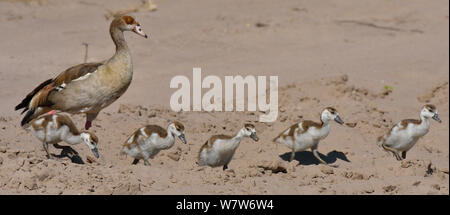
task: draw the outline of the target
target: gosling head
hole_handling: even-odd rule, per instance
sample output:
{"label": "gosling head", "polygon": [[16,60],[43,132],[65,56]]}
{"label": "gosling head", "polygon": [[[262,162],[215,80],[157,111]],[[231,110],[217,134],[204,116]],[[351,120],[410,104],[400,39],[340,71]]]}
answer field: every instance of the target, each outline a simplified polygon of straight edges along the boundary
{"label": "gosling head", "polygon": [[185,138],[184,130],[185,128],[183,124],[177,121],[176,121],[172,123],[171,123],[168,128],[169,131],[176,136],[185,144],[187,143],[186,139]]}
{"label": "gosling head", "polygon": [[248,136],[249,137],[255,141],[258,141],[259,139],[257,135],[256,134],[255,126],[252,124],[245,124],[243,129],[242,127],[242,129],[244,136]]}
{"label": "gosling head", "polygon": [[82,140],[89,148],[92,152],[96,158],[99,158],[98,147],[98,138],[93,132],[89,131],[85,130],[87,131],[82,131],[80,135]]}
{"label": "gosling head", "polygon": [[335,108],[331,107],[326,107],[322,112],[321,117],[322,121],[329,121],[333,120],[342,125],[343,124],[344,124],[343,120],[339,117],[339,114]]}
{"label": "gosling head", "polygon": [[111,26],[116,26],[122,31],[131,31],[143,37],[148,38],[148,37],[143,31],[139,23],[131,16],[126,15],[122,15],[117,17],[112,21]]}
{"label": "gosling head", "polygon": [[435,120],[440,123],[442,122],[438,116],[438,112],[435,106],[431,104],[427,104],[422,108],[421,115],[426,118],[431,118]]}

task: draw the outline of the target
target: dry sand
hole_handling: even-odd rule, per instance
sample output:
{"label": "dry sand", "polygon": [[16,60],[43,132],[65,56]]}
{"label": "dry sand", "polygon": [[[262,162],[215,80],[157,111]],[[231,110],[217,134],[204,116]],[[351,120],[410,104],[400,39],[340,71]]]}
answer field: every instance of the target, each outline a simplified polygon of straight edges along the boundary
{"label": "dry sand", "polygon": [[[134,66],[134,79],[128,91],[115,103],[102,111],[92,128],[100,138],[100,159],[89,162],[90,151],[83,145],[74,146],[86,164],[72,163],[70,159],[48,160],[39,141],[20,127],[21,116],[12,109],[37,84],[58,74],[68,67],[83,62],[84,42],[89,44],[89,61],[103,60],[113,55],[114,47],[108,34],[109,21],[104,18],[111,11],[129,8],[139,5],[140,1],[111,1],[65,0],[29,1],[0,0],[0,194],[444,194],[449,195],[449,2],[445,0],[429,1],[411,1],[391,0],[371,1],[351,0],[347,1],[195,0],[174,1],[168,0],[154,0],[158,8],[155,12],[144,11],[132,13],[151,37],[146,40],[130,33],[125,36],[132,51]],[[169,108],[169,99],[174,90],[169,88],[170,79],[176,75],[192,76],[192,67],[203,67],[202,75],[278,75],[280,114],[275,123],[256,123],[258,113],[246,112],[192,112],[174,113]],[[271,141],[280,131],[302,118],[317,120],[321,109],[327,106],[336,106],[344,121],[358,123],[354,129],[333,123],[330,135],[320,143],[319,149],[325,160],[340,166],[336,168],[319,165],[310,152],[297,153],[295,161],[288,163],[289,149]],[[130,157],[125,159],[118,157],[121,146],[129,134],[139,127],[148,123],[164,126],[171,120],[179,120],[185,124],[188,144],[184,145],[178,141],[172,149],[162,152],[153,159],[150,168],[141,164],[132,166]],[[424,103],[436,104],[443,123],[432,122],[430,132],[409,152],[406,160],[400,162],[377,146],[375,139],[401,119],[418,117],[419,110]],[[260,139],[258,143],[247,139],[242,142],[229,166],[231,170],[223,172],[221,168],[197,167],[196,160],[198,150],[210,134],[218,133],[233,134],[245,122],[254,122]],[[84,125],[84,116],[74,114],[73,119],[80,128]],[[388,93],[383,89],[387,85],[394,90]],[[57,149],[51,148],[52,153],[58,154]]]}

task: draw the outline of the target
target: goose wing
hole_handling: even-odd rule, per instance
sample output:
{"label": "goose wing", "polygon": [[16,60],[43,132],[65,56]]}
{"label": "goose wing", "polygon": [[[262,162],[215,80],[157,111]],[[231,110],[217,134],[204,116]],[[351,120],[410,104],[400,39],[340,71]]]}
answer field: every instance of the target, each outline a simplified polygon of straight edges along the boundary
{"label": "goose wing", "polygon": [[103,61],[99,63],[86,63],[77,65],[69,68],[63,72],[53,79],[49,79],[43,82],[26,96],[15,108],[15,110],[19,110],[24,108],[23,113],[28,111],[22,121],[22,126],[37,116],[35,116],[35,110],[39,107],[48,107],[54,104],[50,101],[48,101],[48,97],[51,92],[64,90],[65,87],[75,80],[85,77],[90,74],[96,71],[99,66],[103,65]]}

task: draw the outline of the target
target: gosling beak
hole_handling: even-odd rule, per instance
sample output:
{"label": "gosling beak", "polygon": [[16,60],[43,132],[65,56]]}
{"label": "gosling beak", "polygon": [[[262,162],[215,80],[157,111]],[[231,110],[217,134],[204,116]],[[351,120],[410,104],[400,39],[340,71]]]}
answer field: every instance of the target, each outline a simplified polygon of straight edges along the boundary
{"label": "gosling beak", "polygon": [[94,148],[91,150],[95,157],[98,158],[99,158],[98,148]]}
{"label": "gosling beak", "polygon": [[257,133],[253,133],[250,135],[250,139],[251,137],[254,141],[258,141],[259,139],[256,134]]}
{"label": "gosling beak", "polygon": [[187,143],[186,138],[185,140],[185,136],[183,133],[178,136],[181,141],[185,144]]}
{"label": "gosling beak", "polygon": [[137,34],[143,37],[148,38],[148,37],[143,31],[140,25],[136,25],[133,29],[132,31]]}
{"label": "gosling beak", "polygon": [[434,116],[432,118],[438,122],[441,123],[442,122],[438,116],[438,114],[434,114]]}
{"label": "gosling beak", "polygon": [[338,123],[342,125],[343,124],[344,124],[343,120],[337,115],[334,120]]}

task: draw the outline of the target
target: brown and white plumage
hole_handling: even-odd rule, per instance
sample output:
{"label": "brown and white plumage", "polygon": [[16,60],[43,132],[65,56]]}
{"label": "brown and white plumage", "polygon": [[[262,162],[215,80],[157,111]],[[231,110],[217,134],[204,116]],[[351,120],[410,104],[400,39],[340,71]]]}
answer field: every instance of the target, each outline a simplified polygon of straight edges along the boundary
{"label": "brown and white plumage", "polygon": [[[427,133],[430,127],[429,119],[432,118],[440,123],[441,121],[438,116],[437,110],[435,106],[430,104],[426,104],[422,109],[420,113],[420,119],[406,119],[401,121],[395,125],[390,129],[388,133],[382,136],[378,137],[378,142],[385,150],[393,153],[397,160],[402,160],[406,158],[406,153],[415,145],[417,141]],[[398,155],[401,151],[402,156]]]}
{"label": "brown and white plumage", "polygon": [[110,27],[110,32],[112,39],[116,46],[116,53],[109,59],[101,62],[93,63],[84,63],[71,67],[60,74],[56,78],[48,80],[42,83],[26,96],[19,105],[15,106],[15,110],[23,109],[27,112],[21,123],[22,126],[37,117],[51,110],[58,110],[74,114],[85,113],[87,118],[85,128],[89,129],[91,123],[102,109],[108,106],[116,100],[126,91],[132,80],[133,69],[130,52],[124,38],[123,31],[132,31],[146,38],[148,37],[141,29],[140,24],[134,20],[131,16],[119,16],[112,21]]}
{"label": "brown and white plumage", "polygon": [[226,135],[213,135],[204,143],[199,152],[198,159],[198,164],[201,166],[207,165],[213,167],[223,166],[223,170],[227,170],[228,165],[231,161],[234,154],[239,145],[241,140],[245,137],[249,137],[256,141],[260,140],[259,139],[256,134],[255,126],[251,124],[245,124],[244,126],[234,137]]}
{"label": "brown and white plumage", "polygon": [[321,114],[320,123],[308,120],[304,120],[298,123],[291,126],[287,129],[282,132],[276,137],[272,140],[275,142],[282,143],[291,149],[291,154],[290,161],[294,160],[295,152],[302,151],[309,149],[313,152],[313,154],[322,164],[328,164],[320,158],[317,151],[318,147],[319,141],[327,137],[329,133],[330,129],[330,121],[334,120],[340,124],[344,124],[338,113],[336,109],[331,107],[328,107],[323,110]]}
{"label": "brown and white plumage", "polygon": [[88,131],[82,131],[80,132],[72,121],[68,116],[61,114],[44,114],[30,121],[24,128],[32,132],[43,144],[45,150],[50,159],[52,157],[48,150],[48,144],[52,144],[57,148],[65,148],[57,144],[62,141],[63,141],[72,145],[82,143],[86,144],[93,153],[95,157],[99,158],[98,149],[98,139],[96,135],[92,132]]}
{"label": "brown and white plumage", "polygon": [[127,140],[124,144],[122,149],[121,154],[125,154],[129,155],[134,158],[133,164],[137,164],[141,158],[143,159],[145,165],[150,165],[148,159],[152,158],[162,150],[165,150],[170,148],[174,145],[176,136],[186,145],[186,141],[184,133],[184,125],[176,121],[169,124],[167,130],[157,125],[148,125],[140,128],[133,133]]}

